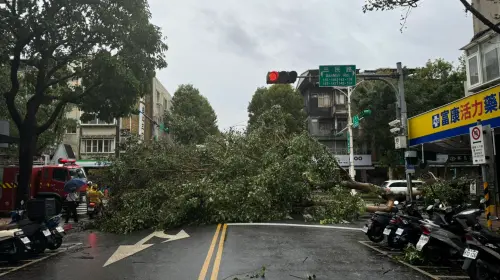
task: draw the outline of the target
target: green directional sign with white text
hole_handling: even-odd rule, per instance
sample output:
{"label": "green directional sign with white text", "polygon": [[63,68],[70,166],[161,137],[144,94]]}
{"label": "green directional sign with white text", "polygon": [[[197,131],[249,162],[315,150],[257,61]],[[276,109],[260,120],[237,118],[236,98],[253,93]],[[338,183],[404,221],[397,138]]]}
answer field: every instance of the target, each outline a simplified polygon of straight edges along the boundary
{"label": "green directional sign with white text", "polygon": [[352,122],[353,128],[357,128],[359,125],[359,116],[357,115],[356,114],[353,118]]}
{"label": "green directional sign with white text", "polygon": [[356,65],[324,65],[319,67],[319,87],[347,87],[356,85]]}

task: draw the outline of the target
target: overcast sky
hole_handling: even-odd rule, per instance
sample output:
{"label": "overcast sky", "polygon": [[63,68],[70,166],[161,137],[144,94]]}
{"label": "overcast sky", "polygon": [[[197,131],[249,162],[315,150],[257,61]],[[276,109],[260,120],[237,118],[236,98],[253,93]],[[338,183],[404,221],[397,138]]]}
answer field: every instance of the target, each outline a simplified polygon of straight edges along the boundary
{"label": "overcast sky", "polygon": [[257,87],[264,86],[266,73],[271,70],[296,70],[299,74],[308,69],[313,69],[325,64],[354,64],[361,69],[373,69],[381,67],[394,67],[398,61],[409,67],[423,66],[428,59],[443,58],[455,62],[461,54],[459,48],[467,44],[473,35],[471,15],[466,15],[459,0],[425,0],[419,8],[411,10],[406,24],[407,28],[401,33],[399,29],[402,10],[387,12],[372,12],[363,14],[362,9],[363,0],[210,0],[149,0],[154,24],[161,27],[169,45],[167,55],[168,67],[158,72],[158,78],[172,95],[179,84],[192,83],[208,99],[217,114],[219,127],[225,129],[233,125],[246,123],[248,103]]}

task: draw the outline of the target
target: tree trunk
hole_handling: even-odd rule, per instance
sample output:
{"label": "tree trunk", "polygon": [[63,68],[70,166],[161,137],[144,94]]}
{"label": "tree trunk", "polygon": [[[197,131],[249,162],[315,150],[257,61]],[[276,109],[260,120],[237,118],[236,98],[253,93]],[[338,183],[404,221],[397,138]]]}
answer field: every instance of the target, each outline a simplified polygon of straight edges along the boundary
{"label": "tree trunk", "polygon": [[26,203],[30,196],[30,186],[33,164],[33,159],[36,149],[37,138],[36,131],[36,123],[35,118],[33,113],[33,116],[28,116],[22,124],[19,130],[20,139],[19,146],[19,175],[17,192],[16,203],[16,209],[21,209],[21,201],[24,201]]}
{"label": "tree trunk", "polygon": [[394,168],[390,166],[388,168],[388,176],[389,180],[394,180]]}

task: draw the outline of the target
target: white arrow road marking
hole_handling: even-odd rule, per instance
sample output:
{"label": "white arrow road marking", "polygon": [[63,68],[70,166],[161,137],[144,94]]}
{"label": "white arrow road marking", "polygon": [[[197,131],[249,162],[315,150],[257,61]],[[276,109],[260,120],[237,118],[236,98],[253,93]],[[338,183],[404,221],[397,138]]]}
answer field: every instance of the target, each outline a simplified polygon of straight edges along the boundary
{"label": "white arrow road marking", "polygon": [[170,241],[178,240],[190,237],[184,230],[182,230],[175,235],[166,234],[162,231],[156,231],[150,234],[139,241],[134,245],[120,245],[117,249],[113,254],[107,261],[103,266],[104,267],[121,260],[132,255],[141,251],[154,245],[155,244],[144,244],[149,240],[154,237],[162,238],[166,240],[161,243],[171,242]]}
{"label": "white arrow road marking", "polygon": [[134,254],[152,246],[154,245],[152,244],[148,244],[146,245],[123,245],[118,247],[118,248],[102,267],[104,267],[121,260]]}

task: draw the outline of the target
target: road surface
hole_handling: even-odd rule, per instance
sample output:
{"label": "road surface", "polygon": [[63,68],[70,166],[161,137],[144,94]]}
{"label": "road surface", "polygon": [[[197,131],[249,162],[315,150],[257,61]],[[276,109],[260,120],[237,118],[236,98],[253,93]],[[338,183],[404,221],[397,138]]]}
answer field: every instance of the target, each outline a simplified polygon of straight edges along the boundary
{"label": "road surface", "polygon": [[0,278],[10,280],[57,280],[61,279],[84,280],[132,279],[151,280],[178,279],[182,280],[211,279],[251,279],[250,277],[265,271],[265,279],[281,280],[290,279],[304,279],[314,275],[318,279],[401,279],[429,279],[424,276],[381,255],[357,242],[366,238],[357,226],[351,225],[328,227],[286,224],[264,225],[247,224],[243,225],[229,225],[189,227],[166,232],[168,235],[156,234],[149,231],[141,232],[130,235],[118,235],[96,232],[83,232],[70,235],[65,242],[82,242],[83,245],[5,275]]}

